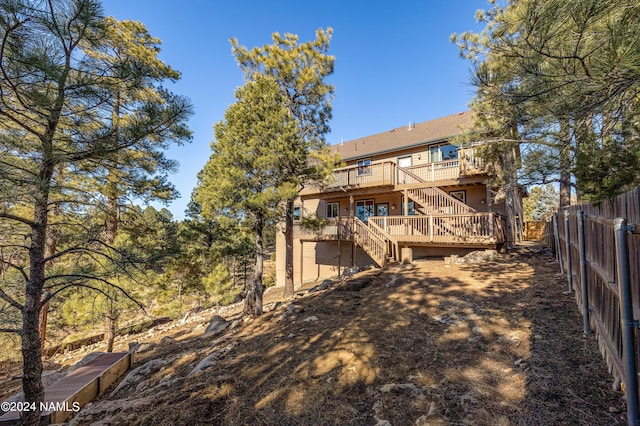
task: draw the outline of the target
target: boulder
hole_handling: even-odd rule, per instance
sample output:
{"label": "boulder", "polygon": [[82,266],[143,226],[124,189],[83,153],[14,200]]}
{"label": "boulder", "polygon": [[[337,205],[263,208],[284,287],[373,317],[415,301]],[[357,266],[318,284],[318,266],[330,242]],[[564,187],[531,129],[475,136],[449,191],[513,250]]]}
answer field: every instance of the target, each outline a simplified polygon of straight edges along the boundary
{"label": "boulder", "polygon": [[325,290],[330,287],[333,283],[333,281],[329,279],[326,279],[320,284],[316,286],[315,286],[308,291],[308,293],[313,293],[318,291]]}
{"label": "boulder", "polygon": [[176,342],[177,341],[173,338],[169,336],[165,336],[163,337],[162,337],[159,343],[164,346],[172,344]]}
{"label": "boulder", "polygon": [[218,315],[214,315],[211,319],[204,333],[205,336],[215,336],[221,333],[225,330],[230,326],[230,322]]}

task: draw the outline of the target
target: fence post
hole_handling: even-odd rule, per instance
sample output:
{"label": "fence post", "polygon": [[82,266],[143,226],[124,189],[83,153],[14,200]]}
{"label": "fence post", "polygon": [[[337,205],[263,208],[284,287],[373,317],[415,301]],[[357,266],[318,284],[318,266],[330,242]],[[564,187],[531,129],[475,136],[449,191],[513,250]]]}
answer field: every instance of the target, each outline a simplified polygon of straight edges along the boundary
{"label": "fence post", "polygon": [[558,213],[554,211],[553,216],[553,223],[552,221],[555,247],[555,251],[556,257],[560,265],[561,273],[564,274],[564,260],[562,259],[562,255],[560,245],[559,229],[558,218]]}
{"label": "fence post", "polygon": [[583,332],[586,336],[590,332],[589,309],[589,301],[587,275],[587,265],[585,241],[585,236],[584,223],[585,215],[583,210],[579,210],[577,213],[578,237],[579,246],[580,268],[580,277],[583,306]]}
{"label": "fence post", "polygon": [[638,393],[637,370],[635,362],[635,355],[634,328],[637,324],[634,322],[631,292],[629,258],[628,256],[627,239],[627,232],[632,229],[626,225],[626,219],[622,218],[615,218],[614,223],[616,250],[616,263],[620,304],[621,326],[623,357],[624,368],[625,394],[627,402],[627,414],[628,424],[632,425],[636,425],[640,424],[638,418]]}
{"label": "fence post", "polygon": [[564,214],[565,229],[566,249],[566,255],[567,277],[568,281],[569,291],[573,291],[572,267],[571,250],[570,234],[569,225],[569,211],[565,209]]}

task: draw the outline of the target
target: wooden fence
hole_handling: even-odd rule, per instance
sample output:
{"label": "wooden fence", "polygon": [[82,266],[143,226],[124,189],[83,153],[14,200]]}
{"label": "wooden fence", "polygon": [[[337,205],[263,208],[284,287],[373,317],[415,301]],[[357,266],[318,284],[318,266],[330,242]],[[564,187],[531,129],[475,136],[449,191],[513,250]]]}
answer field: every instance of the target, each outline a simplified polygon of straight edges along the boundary
{"label": "wooden fence", "polygon": [[614,388],[624,384],[629,424],[640,424],[638,389],[638,364],[640,360],[640,280],[640,187],[612,199],[596,204],[578,204],[558,211],[547,225],[544,236],[546,244],[554,249],[562,270],[567,276],[569,290],[575,292],[576,301],[583,316],[584,333],[595,332],[601,352],[614,379]]}

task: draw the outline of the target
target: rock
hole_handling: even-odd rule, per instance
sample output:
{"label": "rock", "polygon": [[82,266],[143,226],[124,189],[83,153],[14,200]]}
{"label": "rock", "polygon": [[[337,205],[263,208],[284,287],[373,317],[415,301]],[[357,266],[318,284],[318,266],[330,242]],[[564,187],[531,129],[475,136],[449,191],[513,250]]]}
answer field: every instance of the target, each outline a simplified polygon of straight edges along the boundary
{"label": "rock", "polygon": [[461,258],[457,258],[450,263],[466,264],[470,264],[481,263],[492,261],[496,261],[498,253],[494,250],[487,249],[483,251],[473,251],[467,254]]}
{"label": "rock", "polygon": [[121,389],[139,382],[146,378],[149,374],[160,369],[162,367],[167,364],[167,361],[160,359],[153,359],[142,365],[130,371],[127,375],[113,391],[110,396],[112,397],[118,393]]}
{"label": "rock", "polygon": [[318,318],[315,316],[311,316],[306,318],[302,321],[307,322],[314,322],[318,321]]}
{"label": "rock", "polygon": [[229,327],[229,330],[234,330],[244,323],[240,320],[238,319],[233,321],[232,321]]}
{"label": "rock", "polygon": [[169,336],[165,336],[163,337],[162,337],[159,343],[164,346],[172,344],[176,342],[177,341],[173,338]]}
{"label": "rock", "polygon": [[333,283],[333,281],[329,279],[325,279],[320,285],[315,286],[309,290],[308,289],[308,293],[313,293],[318,291],[325,290],[330,287]]}
{"label": "rock", "polygon": [[367,287],[372,284],[372,279],[369,277],[364,277],[356,279],[347,282],[341,289],[347,291],[359,291]]}
{"label": "rock", "polygon": [[[278,320],[283,320],[294,313],[298,307],[299,306],[292,303],[287,306],[287,307],[285,311],[278,318]],[[292,316],[292,319],[295,319],[295,316]],[[301,313],[305,310],[300,310]]]}
{"label": "rock", "polygon": [[445,259],[444,260],[445,265],[448,265],[457,263],[458,257],[458,255],[452,255],[448,257],[443,258]]}
{"label": "rock", "polygon": [[205,336],[214,336],[219,334],[225,330],[229,327],[231,323],[226,320],[218,315],[214,315],[211,319],[204,333]]}
{"label": "rock", "polygon": [[353,275],[357,273],[358,271],[358,267],[356,266],[352,266],[354,267],[346,268],[344,269],[342,274],[344,278],[345,277],[348,277]]}
{"label": "rock", "polygon": [[389,282],[385,284],[385,287],[388,288],[394,285],[395,284],[399,277],[398,275],[394,274],[392,274]]}
{"label": "rock", "polygon": [[193,311],[187,311],[183,316],[180,322],[181,324],[185,324],[190,318],[193,314]]}
{"label": "rock", "polygon": [[220,349],[215,351],[203,358],[189,374],[189,376],[193,375],[214,365],[236,346],[238,342],[233,342],[228,345]]}
{"label": "rock", "polygon": [[132,348],[130,346],[130,352],[142,353],[151,350],[154,346],[150,343],[140,343],[142,344],[138,344]]}

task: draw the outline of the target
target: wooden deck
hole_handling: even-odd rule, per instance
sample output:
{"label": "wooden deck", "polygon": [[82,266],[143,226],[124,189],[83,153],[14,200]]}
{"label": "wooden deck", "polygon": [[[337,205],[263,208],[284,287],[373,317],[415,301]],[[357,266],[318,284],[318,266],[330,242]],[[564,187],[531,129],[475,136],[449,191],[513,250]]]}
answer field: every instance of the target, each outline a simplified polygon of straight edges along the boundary
{"label": "wooden deck", "polygon": [[[397,242],[427,244],[431,243],[451,245],[493,245],[505,242],[505,219],[499,214],[488,212],[447,215],[440,214],[432,215],[368,217],[369,227],[374,226],[382,232],[381,236]],[[328,219],[322,226],[312,230],[306,229],[298,223],[294,225],[294,237],[305,241],[327,241],[334,240],[353,241],[353,219],[348,217],[342,217],[335,219]]]}
{"label": "wooden deck", "polygon": [[457,158],[413,165],[405,168],[399,167],[395,160],[386,159],[373,162],[365,166],[352,165],[335,169],[331,177],[321,184],[314,184],[308,185],[299,193],[303,197],[320,194],[367,188],[391,187],[397,190],[416,185],[423,187],[427,184],[431,186],[440,186],[459,183],[460,179],[475,177],[486,174],[486,168],[483,160],[475,155],[475,148],[459,148]]}
{"label": "wooden deck", "polygon": [[[133,360],[133,354],[129,352],[121,352],[117,353],[102,353],[86,364],[78,368],[45,389],[44,405],[48,407],[54,406],[58,409],[43,411],[41,424],[51,424],[62,423],[73,414],[73,410],[83,406],[101,394],[131,367]],[[20,412],[10,411],[0,417],[0,425],[19,425],[21,419]]]}

